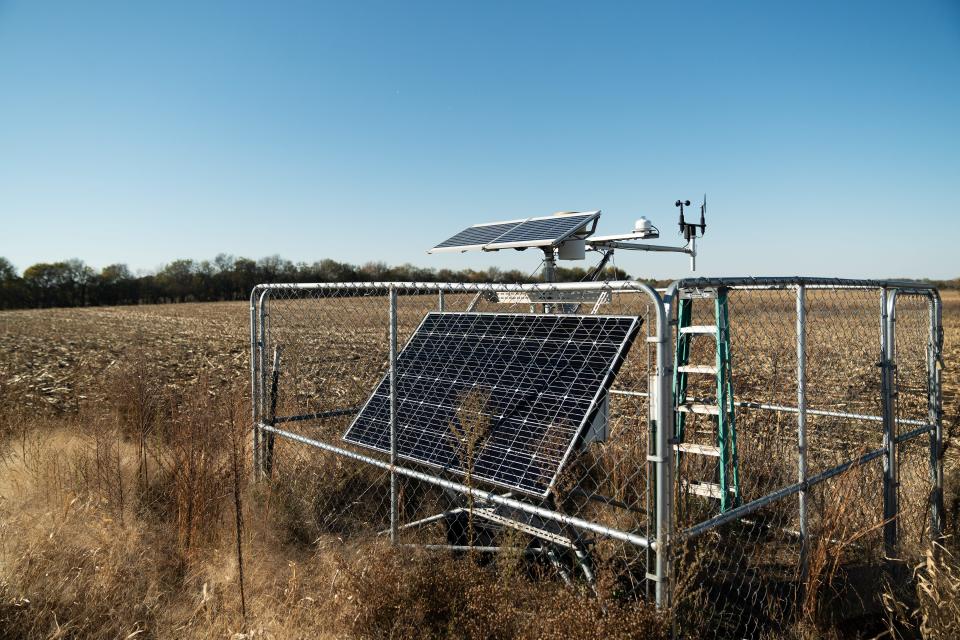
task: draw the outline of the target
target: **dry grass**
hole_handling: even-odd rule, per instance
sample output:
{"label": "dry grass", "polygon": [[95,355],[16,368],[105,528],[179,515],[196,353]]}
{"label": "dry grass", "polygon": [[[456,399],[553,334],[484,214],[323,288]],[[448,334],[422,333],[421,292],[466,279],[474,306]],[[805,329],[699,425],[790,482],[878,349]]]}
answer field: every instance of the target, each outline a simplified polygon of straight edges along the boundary
{"label": "dry grass", "polygon": [[[350,543],[318,517],[318,505],[339,501],[344,509],[356,501],[356,476],[341,485],[321,482],[287,464],[279,467],[294,481],[255,486],[248,483],[246,440],[248,404],[239,390],[217,385],[215,374],[200,368],[192,380],[174,385],[165,382],[159,366],[132,349],[131,361],[119,360],[100,383],[110,402],[84,403],[78,412],[39,411],[6,401],[0,415],[5,451],[0,468],[0,638],[197,638],[238,636],[247,638],[384,637],[550,638],[583,636],[598,632],[610,637],[662,637],[665,628],[650,606],[585,597],[553,581],[535,582],[511,567],[519,561],[515,556],[495,566],[474,559],[399,550],[377,541]],[[241,599],[234,506],[242,504],[245,604]],[[242,501],[233,491],[242,485]]]}
{"label": "dry grass", "polygon": [[[146,307],[0,312],[0,431],[4,449],[0,466],[0,637],[148,638],[223,637],[240,632],[251,638],[336,637],[654,637],[665,629],[648,607],[613,598],[614,585],[588,598],[554,580],[532,580],[509,557],[499,564],[391,549],[376,543],[351,543],[346,533],[369,526],[378,514],[348,507],[379,496],[383,477],[351,467],[332,479],[319,476],[318,459],[283,459],[273,490],[250,487],[244,465],[248,416],[247,305],[243,302]],[[888,593],[890,633],[904,636],[955,637],[960,614],[955,540],[960,509],[960,458],[952,445],[947,451],[947,502],[952,535],[939,560],[912,549],[923,561],[913,581]],[[370,392],[385,356],[384,322],[357,325],[332,363],[292,361],[305,385],[290,390],[284,402],[320,410],[333,407],[311,405],[321,388],[338,407]],[[813,637],[837,635],[829,610],[841,570],[874,522],[826,509],[820,525],[827,542],[815,547],[801,607],[805,612],[782,635]],[[960,384],[954,363],[960,362],[960,294],[944,294],[945,345],[944,404],[948,426],[960,415]],[[691,630],[713,635],[710,593],[690,583],[684,601]],[[767,422],[754,442],[744,439],[744,456],[760,460],[771,455],[771,434],[791,426]],[[236,503],[241,506],[247,612],[241,609],[236,544]],[[639,478],[593,472],[619,496],[634,495]],[[714,570],[710,557],[686,576],[693,581]],[[856,381],[825,381],[854,398]],[[760,375],[741,384],[768,398]],[[773,360],[753,363],[757,372],[784,365]],[[351,513],[357,521],[329,520],[330,512]],[[289,455],[278,441],[278,456]],[[642,438],[629,447],[644,449]]]}

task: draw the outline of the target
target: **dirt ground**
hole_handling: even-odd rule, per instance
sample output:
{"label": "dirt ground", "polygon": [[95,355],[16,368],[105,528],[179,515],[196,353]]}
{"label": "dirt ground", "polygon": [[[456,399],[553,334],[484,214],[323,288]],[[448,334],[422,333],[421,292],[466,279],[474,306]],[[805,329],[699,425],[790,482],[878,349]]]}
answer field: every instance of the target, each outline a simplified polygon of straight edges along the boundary
{"label": "dirt ground", "polygon": [[[206,371],[222,384],[241,384],[249,379],[249,307],[247,303],[228,302],[224,303],[194,303],[145,306],[26,310],[0,312],[0,392],[5,401],[20,403],[26,408],[59,411],[69,410],[102,387],[101,380],[118,362],[132,355],[142,355],[157,367],[170,387],[176,387],[195,380],[201,371]],[[960,360],[960,291],[943,291],[944,346],[943,403],[946,419],[956,414],[960,401],[960,376],[956,365]]]}

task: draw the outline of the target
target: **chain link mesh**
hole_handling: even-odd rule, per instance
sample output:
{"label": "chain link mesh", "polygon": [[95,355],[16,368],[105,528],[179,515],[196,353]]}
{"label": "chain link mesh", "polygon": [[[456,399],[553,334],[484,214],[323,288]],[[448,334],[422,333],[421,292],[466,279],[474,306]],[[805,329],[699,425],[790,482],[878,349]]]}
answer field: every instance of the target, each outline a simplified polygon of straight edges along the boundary
{"label": "chain link mesh", "polygon": [[[449,484],[399,474],[392,492],[388,455],[344,442],[342,435],[390,367],[390,283],[380,285],[270,286],[254,290],[252,368],[256,421],[306,440],[259,431],[261,464],[268,470],[270,490],[290,536],[307,544],[328,538],[357,541],[390,538],[392,498],[395,494],[395,541],[527,558],[527,574],[539,579],[578,583],[624,598],[653,598],[655,552],[636,539],[657,540],[651,423],[658,304],[640,291],[602,285],[575,294],[548,288],[509,288],[498,285],[396,285],[396,341],[400,350],[430,311],[637,315],[644,323],[610,390],[607,438],[576,447],[547,499],[540,501],[404,459],[401,465]],[[747,511],[723,524],[718,500],[692,493],[690,482],[717,483],[722,457],[678,450],[664,462],[674,469],[670,586],[680,631],[747,637],[769,634],[802,617],[814,620],[828,600],[857,590],[847,587],[873,580],[884,554],[884,422],[881,288],[806,286],[799,308],[797,285],[754,287],[717,283],[726,293],[729,328],[729,366],[736,439],[737,506]],[[894,398],[898,459],[898,555],[912,558],[930,538],[931,451],[930,424],[931,297],[905,291],[896,298]],[[707,448],[718,445],[717,415],[687,413],[682,442]],[[552,512],[599,526],[590,528],[495,504],[457,488],[461,483]],[[717,405],[717,372],[687,375],[687,401]],[[691,340],[687,364],[718,367],[717,337],[703,335]],[[718,325],[716,297],[691,299],[691,326]],[[806,470],[802,469],[798,436],[802,386],[805,404]],[[804,330],[804,378],[799,378],[798,332]],[[676,304],[672,304],[672,345],[677,344]],[[814,484],[797,489],[806,478]]]}
{"label": "chain link mesh", "polygon": [[[390,303],[389,287],[300,288],[273,286],[255,312],[255,322],[263,327],[253,373],[261,420],[285,431],[388,463],[388,455],[343,441],[342,436],[389,368]],[[397,544],[468,546],[530,556],[529,571],[547,579],[598,584],[630,597],[648,597],[651,554],[647,548],[514,510],[496,508],[469,495],[410,477],[397,477]],[[647,338],[652,303],[636,291],[617,292],[602,287],[579,294],[563,294],[570,300],[547,303],[547,312],[639,316],[644,322],[614,382],[608,405],[608,437],[576,448],[563,469],[548,500],[522,498],[539,507],[652,540],[651,497],[647,481],[647,450],[648,376],[653,356]],[[389,536],[391,521],[391,491],[389,471],[287,438],[263,433],[264,449],[271,472],[271,485],[291,531],[299,540],[312,542],[326,535],[357,540]],[[545,304],[527,293],[506,292],[491,286],[453,286],[449,288],[398,286],[396,302],[397,343],[400,350],[429,312],[543,313]],[[446,480],[517,498],[516,493],[404,460],[401,464]],[[274,383],[274,358],[279,372]],[[546,296],[561,296],[545,288]]]}
{"label": "chain link mesh", "polygon": [[[692,479],[718,476],[717,458],[681,456],[677,465],[676,530],[698,532],[677,546],[677,605],[689,625],[718,637],[754,637],[776,634],[799,623],[818,624],[829,608],[852,619],[879,611],[885,552],[912,559],[929,541],[930,463],[928,361],[931,303],[927,295],[901,295],[895,301],[895,437],[905,438],[918,428],[924,436],[898,442],[899,480],[896,486],[901,510],[893,524],[900,533],[895,550],[884,549],[884,436],[882,372],[882,295],[879,287],[807,287],[785,286],[767,288],[731,287],[728,291],[732,375],[741,501],[751,512],[715,527],[702,524],[720,516],[718,501],[690,494],[683,486]],[[686,432],[704,443],[717,443],[716,416],[688,416]],[[687,393],[702,402],[716,403],[716,383],[710,375],[691,382]],[[713,324],[713,300],[695,301],[692,324]],[[713,361],[715,344],[706,339],[692,349],[689,362]],[[805,465],[801,465],[799,432],[801,380],[805,405]],[[799,482],[823,479],[801,492]],[[805,523],[801,523],[800,493],[805,501]],[[799,353],[803,354],[804,376],[800,378]],[[802,349],[797,345],[800,331],[806,341]],[[803,323],[797,326],[800,305]]]}

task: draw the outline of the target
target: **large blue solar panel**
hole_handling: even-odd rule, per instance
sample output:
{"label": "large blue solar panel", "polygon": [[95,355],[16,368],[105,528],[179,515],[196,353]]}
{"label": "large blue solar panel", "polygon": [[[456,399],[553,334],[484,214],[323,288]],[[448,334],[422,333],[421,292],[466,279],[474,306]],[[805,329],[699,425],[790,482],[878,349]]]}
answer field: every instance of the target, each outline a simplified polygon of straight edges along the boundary
{"label": "large blue solar panel", "polygon": [[[597,411],[641,323],[638,317],[468,313],[429,313],[397,358],[397,448],[399,457],[465,474],[469,469],[472,478],[539,496],[547,495],[565,461]],[[390,451],[390,376],[385,376],[345,434],[344,440],[385,452]]]}

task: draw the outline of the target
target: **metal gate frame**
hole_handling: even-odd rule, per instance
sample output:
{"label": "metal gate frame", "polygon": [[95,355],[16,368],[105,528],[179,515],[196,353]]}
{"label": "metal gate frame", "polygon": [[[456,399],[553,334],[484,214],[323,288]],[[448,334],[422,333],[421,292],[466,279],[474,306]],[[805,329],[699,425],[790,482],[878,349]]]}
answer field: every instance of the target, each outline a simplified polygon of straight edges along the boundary
{"label": "metal gate frame", "polygon": [[[788,278],[695,278],[676,281],[665,292],[664,299],[670,324],[677,325],[675,303],[681,291],[720,287],[736,290],[793,290],[796,296],[797,406],[753,405],[739,401],[735,405],[797,415],[797,482],[678,532],[673,541],[690,540],[722,525],[742,518],[776,501],[797,495],[800,527],[801,563],[805,562],[805,551],[808,540],[807,494],[812,487],[879,458],[883,458],[883,532],[886,557],[895,557],[898,540],[898,453],[901,445],[924,435],[928,436],[931,491],[929,498],[931,541],[940,541],[944,530],[942,402],[941,378],[943,333],[942,322],[942,304],[937,288],[930,284],[921,282],[792,277]],[[867,290],[880,292],[880,305],[878,318],[881,379],[882,415],[878,416],[808,409],[806,394],[806,292],[817,290]],[[897,394],[895,378],[896,367],[895,338],[898,295],[920,296],[927,299],[929,319],[927,342],[927,420],[898,420],[894,400]],[[824,415],[880,422],[883,426],[883,443],[881,447],[811,476],[808,472],[806,423],[808,415]],[[904,433],[898,433],[897,424],[905,424],[914,428]]]}

